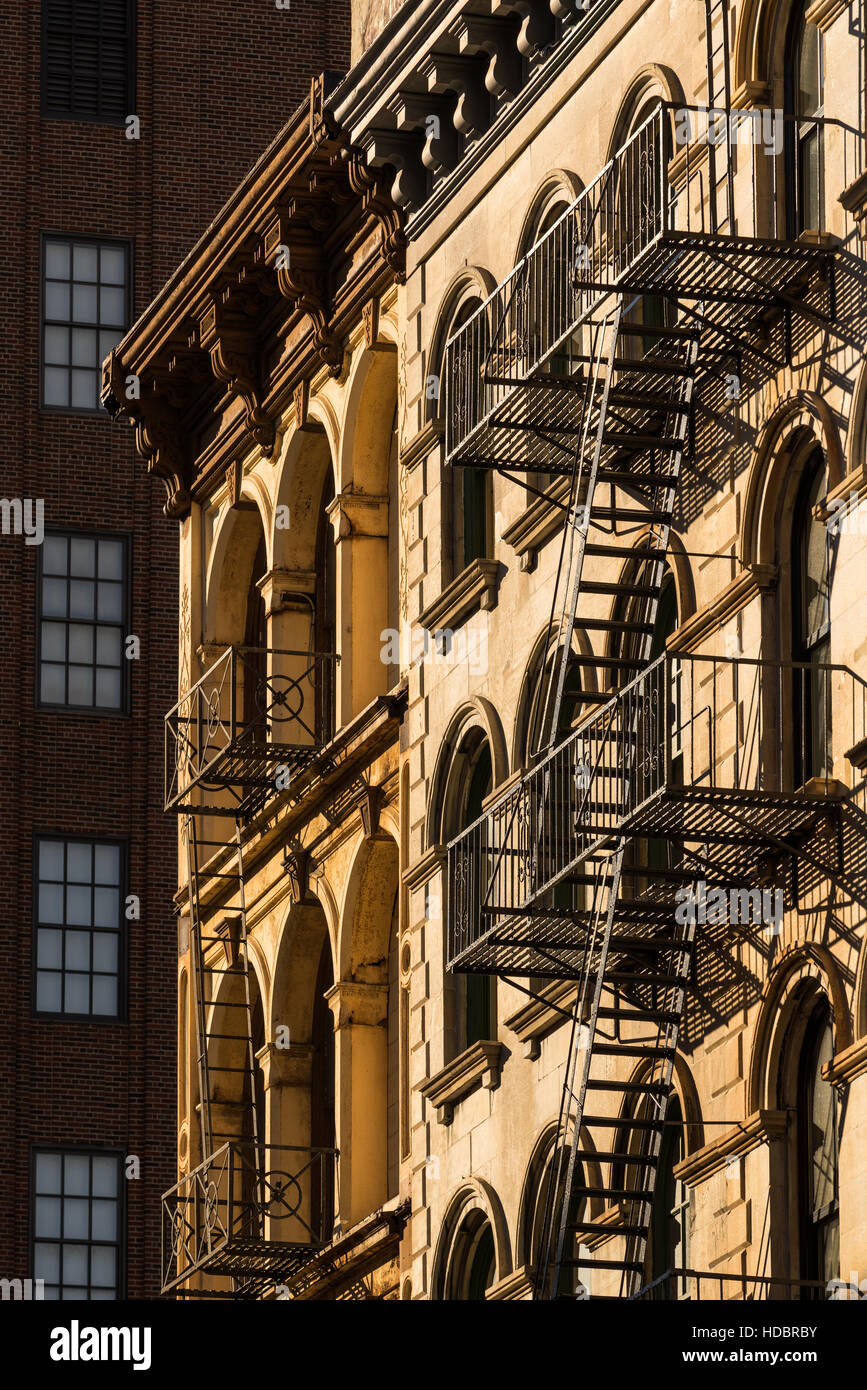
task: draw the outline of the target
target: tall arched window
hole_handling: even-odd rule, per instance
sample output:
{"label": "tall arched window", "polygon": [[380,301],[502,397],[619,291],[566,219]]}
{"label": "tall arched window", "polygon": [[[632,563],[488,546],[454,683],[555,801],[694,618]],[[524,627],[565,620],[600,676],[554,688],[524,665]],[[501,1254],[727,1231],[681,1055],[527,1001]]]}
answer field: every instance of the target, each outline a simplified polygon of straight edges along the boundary
{"label": "tall arched window", "polygon": [[[311,1032],[310,1143],[312,1148],[331,1149],[335,1144],[335,1047],[333,1017],[326,996],[334,983],[330,944],[326,933],[322,945],[314,990]],[[314,1163],[311,1170],[311,1222],[315,1233],[326,1239],[334,1223],[334,1191],[330,1167]]]}
{"label": "tall arched window", "polygon": [[794,670],[796,786],[813,777],[830,776],[831,712],[830,672],[826,669],[830,659],[830,614],[831,550],[827,526],[813,514],[816,504],[826,491],[823,451],[817,446],[806,462],[796,498],[792,542],[792,573],[793,661],[811,664],[811,671]]}
{"label": "tall arched window", "polygon": [[484,1301],[487,1289],[495,1283],[496,1271],[495,1243],[491,1224],[482,1211],[477,1209],[471,1211],[460,1224],[452,1239],[451,1248],[448,1252],[443,1292],[443,1297],[448,1300],[471,1301]]}
{"label": "tall arched window", "polygon": [[243,665],[243,707],[245,724],[250,727],[250,736],[257,741],[264,741],[267,734],[265,713],[268,703],[266,690],[268,633],[265,602],[260,585],[267,569],[265,536],[262,531],[253,563],[247,595],[244,641],[246,650]]}
{"label": "tall arched window", "polygon": [[[455,577],[475,560],[489,557],[492,553],[493,511],[492,477],[489,470],[459,466],[452,468],[452,572]],[[470,377],[477,367],[475,351],[468,349],[465,361],[452,360],[452,371],[463,371],[463,380],[461,384],[454,380],[449,383],[449,389],[471,394],[465,402],[471,420],[479,419],[483,411],[483,404],[478,394],[483,390],[483,383]],[[463,303],[452,325],[449,337],[465,325],[482,304],[478,298],[471,298]]]}
{"label": "tall arched window", "polygon": [[799,1211],[801,1278],[826,1282],[839,1276],[838,1130],[836,1094],[833,1085],[821,1074],[834,1055],[832,1017],[825,1000],[811,1014],[802,1045],[798,1082]]}
{"label": "tall arched window", "polygon": [[[657,1170],[649,1245],[650,1277],[656,1279],[671,1271],[682,1270],[689,1268],[689,1189],[675,1174],[675,1169],[685,1156],[685,1142],[681,1104],[678,1096],[672,1095],[667,1107]],[[687,1282],[682,1276],[667,1287],[674,1297],[687,1297]]]}
{"label": "tall arched window", "polygon": [[792,239],[805,230],[823,230],[823,144],[821,118],[824,114],[824,47],[822,32],[805,18],[810,0],[796,0],[789,24],[786,47],[785,72],[785,96],[787,155],[787,235]]}
{"label": "tall arched window", "polygon": [[[496,977],[473,973],[461,976],[462,1007],[459,1022],[459,1052],[479,1041],[491,1039],[495,1035],[496,1021]],[[492,765],[489,745],[484,740],[479,747],[471,763],[465,796],[463,822],[464,826],[472,825],[483,814],[483,803],[492,790]],[[475,898],[480,898],[481,888],[480,884]]]}
{"label": "tall arched window", "polygon": [[[621,143],[622,151],[617,161],[617,186],[618,228],[615,253],[620,271],[625,270],[662,228],[663,210],[668,188],[667,166],[671,153],[671,135],[664,112],[660,113],[660,99],[655,96],[641,103],[624,129]],[[627,296],[622,323],[623,341],[619,350],[622,356],[639,358],[657,346],[659,336],[651,332],[640,334],[639,328],[658,329],[672,323],[672,311],[669,302],[661,294]]]}

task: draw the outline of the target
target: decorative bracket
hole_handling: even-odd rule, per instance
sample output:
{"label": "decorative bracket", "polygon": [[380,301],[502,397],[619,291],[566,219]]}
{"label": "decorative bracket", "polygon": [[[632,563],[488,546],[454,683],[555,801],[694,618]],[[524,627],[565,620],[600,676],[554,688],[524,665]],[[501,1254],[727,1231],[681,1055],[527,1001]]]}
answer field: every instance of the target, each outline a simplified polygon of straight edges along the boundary
{"label": "decorative bracket", "polygon": [[495,97],[502,95],[516,96],[523,86],[523,68],[517,42],[520,27],[518,21],[507,17],[491,18],[470,14],[460,16],[452,31],[458,39],[460,53],[472,56],[487,54],[490,59],[485,78],[485,87]]}
{"label": "decorative bracket", "polygon": [[136,447],[141,457],[146,461],[148,472],[162,479],[168,496],[163,509],[168,517],[182,518],[189,512],[191,501],[189,485],[189,469],[182,441],[186,438],[177,411],[154,385],[136,400],[126,396],[126,371],[113,349],[103,366],[102,401],[113,418],[123,411],[136,429]]}
{"label": "decorative bracket", "polygon": [[284,848],[283,869],[290,881],[291,893],[295,903],[302,903],[307,900],[309,892],[309,877],[311,869],[311,859],[310,852],[298,841],[294,839]]}
{"label": "decorative bracket", "polygon": [[227,303],[213,296],[199,323],[200,344],[209,354],[212,371],[217,379],[225,383],[233,397],[240,398],[244,406],[248,431],[267,457],[273,452],[275,438],[275,423],[264,408],[256,363],[255,339],[251,330],[238,324],[229,324]]}
{"label": "decorative bracket", "polygon": [[343,345],[331,330],[326,291],[326,278],[322,247],[322,226],[314,226],[320,212],[312,212],[311,200],[296,200],[278,208],[264,234],[265,260],[276,269],[279,292],[312,321],[315,350],[323,364],[327,366],[332,376],[339,376],[343,362]]}
{"label": "decorative bracket", "polygon": [[491,117],[491,102],[485,83],[485,61],[476,57],[446,55],[433,53],[421,65],[420,76],[427,81],[429,91],[436,94],[457,93],[458,97],[453,118],[456,130],[466,137],[480,136],[489,128]]}

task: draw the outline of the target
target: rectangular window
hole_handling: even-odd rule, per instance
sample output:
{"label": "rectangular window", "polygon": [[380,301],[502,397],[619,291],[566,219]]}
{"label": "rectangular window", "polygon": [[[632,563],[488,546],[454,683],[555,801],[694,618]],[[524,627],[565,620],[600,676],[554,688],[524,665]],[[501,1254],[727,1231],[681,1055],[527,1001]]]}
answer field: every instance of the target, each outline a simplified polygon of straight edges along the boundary
{"label": "rectangular window", "polygon": [[128,323],[128,246],[124,243],[46,236],[43,240],[42,361],[42,407],[101,413],[99,394],[102,362],[123,335]]}
{"label": "rectangular window", "polygon": [[42,836],[37,839],[37,891],[35,937],[35,1008],[37,1013],[114,1020],[121,1016],[121,976],[124,942],[123,938],[122,849],[120,843]]}
{"label": "rectangular window", "polygon": [[135,111],[135,17],[133,0],[42,0],[42,111],[46,117],[112,123],[119,123]]}
{"label": "rectangular window", "polygon": [[128,601],[126,539],[119,537],[49,533],[45,536],[40,555],[39,656],[38,683],[39,705],[99,711],[124,711],[128,703],[124,648]]}
{"label": "rectangular window", "polygon": [[39,1149],[33,1154],[33,1278],[44,1280],[44,1297],[53,1300],[111,1300],[123,1297],[122,1260],[123,1195],[120,1155],[97,1151]]}

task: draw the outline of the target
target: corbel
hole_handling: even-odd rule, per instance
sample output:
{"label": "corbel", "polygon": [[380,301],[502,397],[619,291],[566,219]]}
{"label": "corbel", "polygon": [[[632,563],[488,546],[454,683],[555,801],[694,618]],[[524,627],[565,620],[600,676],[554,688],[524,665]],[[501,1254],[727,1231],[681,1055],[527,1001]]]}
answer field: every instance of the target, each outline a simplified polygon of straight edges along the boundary
{"label": "corbel", "polygon": [[399,131],[416,131],[424,135],[424,145],[421,154],[422,163],[431,173],[448,172],[455,168],[459,160],[459,142],[453,119],[455,101],[453,96],[448,97],[412,92],[399,92],[391,101],[389,107],[395,117]]}
{"label": "corbel", "polygon": [[378,129],[365,132],[360,141],[368,167],[381,170],[390,165],[397,172],[391,187],[391,196],[398,207],[405,208],[423,202],[427,192],[427,177],[421,158],[422,144],[421,136],[413,131],[382,130]]}
{"label": "corbel", "polygon": [[345,159],[347,177],[351,190],[361,201],[363,214],[373,218],[380,228],[381,240],[381,253],[386,264],[400,285],[405,282],[406,236],[404,230],[401,210],[384,192],[380,174],[376,169],[367,167],[364,155],[356,151],[341,150],[341,157]]}
{"label": "corbel", "polygon": [[437,94],[456,93],[458,97],[453,118],[455,129],[466,138],[481,135],[488,129],[491,119],[491,105],[489,93],[485,85],[486,62],[476,57],[448,55],[433,52],[422,64],[419,71],[422,78],[427,81],[429,92]]}
{"label": "corbel", "polygon": [[591,9],[591,0],[549,0],[549,7],[552,14],[555,18],[565,21],[574,20]]}
{"label": "corbel", "polygon": [[216,379],[224,383],[232,396],[243,401],[248,432],[267,457],[273,452],[275,437],[275,424],[264,407],[258,372],[255,336],[250,328],[230,318],[226,289],[217,294],[213,294],[199,321],[199,337],[202,348],[208,352],[213,373]]}
{"label": "corbel", "polygon": [[284,847],[283,868],[289,880],[292,897],[296,904],[306,902],[309,892],[309,877],[311,869],[311,858],[309,850],[302,846],[299,841],[293,839]]}
{"label": "corbel", "polygon": [[[331,330],[326,291],[326,269],[323,255],[321,229],[317,230],[309,221],[312,200],[294,200],[274,209],[272,219],[263,234],[265,260],[275,268],[279,293],[311,320],[314,345],[317,355],[333,376],[339,376],[343,362],[342,342]],[[283,246],[289,255],[278,254]]]}
{"label": "corbel", "polygon": [[113,349],[103,365],[102,401],[111,416],[125,414],[136,432],[136,449],[146,464],[148,472],[162,479],[167,495],[164,510],[168,517],[182,518],[188,513],[191,505],[188,462],[185,445],[186,436],[177,410],[152,380],[134,399],[127,395],[127,380],[130,375]]}
{"label": "corbel", "polygon": [[365,781],[363,787],[359,806],[364,834],[367,840],[377,838],[380,833],[380,822],[381,812],[386,800],[386,791],[382,785],[375,786]]}
{"label": "corbel", "polygon": [[518,50],[525,58],[531,58],[551,47],[555,39],[555,26],[553,14],[546,0],[489,0],[490,12],[493,18],[509,15],[516,15],[522,21],[516,44]]}
{"label": "corbel", "polygon": [[523,63],[517,48],[517,40],[520,26],[516,18],[506,17],[496,18],[464,13],[456,21],[450,32],[458,39],[460,53],[472,56],[487,55],[489,60],[485,77],[485,88],[495,97],[505,95],[511,97],[517,95],[523,85]]}
{"label": "corbel", "polygon": [[215,929],[215,933],[222,943],[227,968],[232,969],[237,965],[240,953],[241,921],[240,916],[224,917]]}

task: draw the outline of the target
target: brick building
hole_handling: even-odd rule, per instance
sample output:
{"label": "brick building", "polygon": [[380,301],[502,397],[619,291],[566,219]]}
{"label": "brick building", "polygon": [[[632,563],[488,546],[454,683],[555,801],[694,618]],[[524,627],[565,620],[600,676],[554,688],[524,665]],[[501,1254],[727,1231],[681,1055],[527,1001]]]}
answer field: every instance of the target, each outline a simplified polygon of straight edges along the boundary
{"label": "brick building", "polygon": [[177,533],[161,514],[162,497],[135,465],[132,432],[112,422],[98,403],[99,363],[192,246],[320,71],[346,69],[350,46],[349,3],[294,0],[290,10],[252,0],[158,4],[151,0],[46,0],[7,12],[3,50],[2,287],[2,573],[3,734],[0,755],[7,827],[1,843],[0,910],[6,949],[0,997],[0,1125],[4,1200],[0,1220],[3,1279],[44,1278],[46,1297],[142,1297],[156,1292],[160,1193],[175,1180],[176,1013],[173,825],[162,815],[162,718],[175,697]]}

